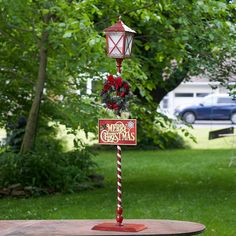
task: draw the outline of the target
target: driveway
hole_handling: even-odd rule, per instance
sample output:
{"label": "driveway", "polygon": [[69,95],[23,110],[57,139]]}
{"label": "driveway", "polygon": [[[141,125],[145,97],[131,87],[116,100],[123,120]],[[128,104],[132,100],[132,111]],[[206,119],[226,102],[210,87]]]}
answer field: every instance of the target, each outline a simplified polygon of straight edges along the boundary
{"label": "driveway", "polygon": [[236,124],[232,124],[232,122],[230,121],[212,121],[206,120],[202,120],[200,121],[196,121],[192,126],[195,128],[202,128],[200,127],[204,128],[205,126],[205,128],[210,127],[208,128],[217,127],[221,128],[232,127],[236,127]]}

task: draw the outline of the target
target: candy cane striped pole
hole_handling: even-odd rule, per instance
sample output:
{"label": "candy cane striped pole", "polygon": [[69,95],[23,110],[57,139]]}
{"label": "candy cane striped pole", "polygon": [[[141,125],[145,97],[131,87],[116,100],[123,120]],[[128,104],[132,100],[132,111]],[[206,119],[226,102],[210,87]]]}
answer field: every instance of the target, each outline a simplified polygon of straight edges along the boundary
{"label": "candy cane striped pole", "polygon": [[123,212],[122,205],[122,178],[121,161],[121,148],[118,144],[117,146],[117,203],[116,218],[117,224],[121,226],[122,224],[123,219],[122,212]]}

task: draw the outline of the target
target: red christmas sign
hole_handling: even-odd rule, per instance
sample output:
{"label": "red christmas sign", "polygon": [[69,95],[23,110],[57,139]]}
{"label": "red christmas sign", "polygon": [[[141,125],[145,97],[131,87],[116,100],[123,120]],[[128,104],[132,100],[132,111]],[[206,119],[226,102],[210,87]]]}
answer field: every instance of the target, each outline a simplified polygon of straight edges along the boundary
{"label": "red christmas sign", "polygon": [[137,144],[136,119],[100,119],[99,122],[99,144],[114,145],[135,145]]}

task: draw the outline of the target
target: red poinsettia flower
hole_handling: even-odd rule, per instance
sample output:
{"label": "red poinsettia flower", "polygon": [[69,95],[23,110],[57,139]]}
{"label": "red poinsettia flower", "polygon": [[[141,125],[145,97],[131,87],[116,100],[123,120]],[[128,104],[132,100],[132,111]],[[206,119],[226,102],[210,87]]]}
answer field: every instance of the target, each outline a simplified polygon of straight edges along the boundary
{"label": "red poinsettia flower", "polygon": [[113,109],[116,110],[120,109],[119,108],[119,105],[116,103],[113,104]]}
{"label": "red poinsettia flower", "polygon": [[124,89],[127,90],[130,88],[129,84],[126,82],[124,82],[123,85]]}
{"label": "red poinsettia flower", "polygon": [[113,76],[114,75],[109,75],[107,78],[107,80],[110,85],[114,85],[115,84],[115,80]]}
{"label": "red poinsettia flower", "polygon": [[122,94],[119,96],[124,97],[125,97],[126,93],[124,91],[120,93]]}
{"label": "red poinsettia flower", "polygon": [[122,85],[122,78],[120,77],[118,77],[115,82],[116,84],[116,90],[118,90]]}
{"label": "red poinsettia flower", "polygon": [[113,109],[113,104],[111,103],[106,103],[107,108],[109,109]]}
{"label": "red poinsettia flower", "polygon": [[108,91],[110,88],[111,87],[107,84],[105,84],[103,88],[104,91]]}

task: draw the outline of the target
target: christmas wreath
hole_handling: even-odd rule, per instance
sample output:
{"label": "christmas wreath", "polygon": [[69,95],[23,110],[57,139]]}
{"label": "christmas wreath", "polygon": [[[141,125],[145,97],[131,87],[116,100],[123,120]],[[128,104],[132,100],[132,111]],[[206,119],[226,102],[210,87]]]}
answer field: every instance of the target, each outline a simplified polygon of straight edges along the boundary
{"label": "christmas wreath", "polygon": [[132,94],[130,90],[130,86],[128,82],[124,80],[119,76],[117,76],[109,75],[103,85],[103,88],[101,94],[102,98],[102,102],[105,103],[107,108],[110,109],[114,110],[115,114],[120,115],[122,111],[126,110],[128,106],[128,99],[132,97]]}

